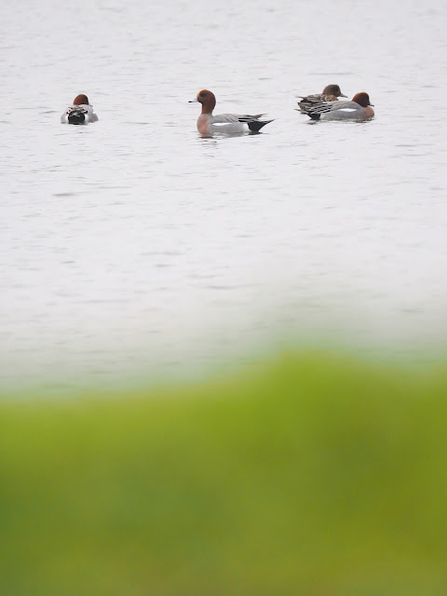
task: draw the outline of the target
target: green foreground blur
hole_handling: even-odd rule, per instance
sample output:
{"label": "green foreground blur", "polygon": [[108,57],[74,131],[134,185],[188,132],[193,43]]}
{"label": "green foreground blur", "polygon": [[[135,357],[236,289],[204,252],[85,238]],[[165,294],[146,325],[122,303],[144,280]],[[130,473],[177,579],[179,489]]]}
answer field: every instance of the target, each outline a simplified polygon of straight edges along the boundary
{"label": "green foreground blur", "polygon": [[76,399],[47,402],[40,400],[0,401],[0,594],[10,596],[434,596],[447,594],[447,374],[440,369],[426,373],[360,363],[348,358],[309,353],[284,356],[227,380],[108,396],[91,395]]}

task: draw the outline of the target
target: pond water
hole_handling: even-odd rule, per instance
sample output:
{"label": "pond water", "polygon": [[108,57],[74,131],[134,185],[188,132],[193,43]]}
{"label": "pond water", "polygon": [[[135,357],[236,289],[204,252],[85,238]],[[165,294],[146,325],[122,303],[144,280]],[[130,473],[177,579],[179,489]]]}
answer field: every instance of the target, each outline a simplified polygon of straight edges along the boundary
{"label": "pond water", "polygon": [[[155,6],[143,0],[96,0],[87,4],[21,0],[13,5],[1,4],[0,16],[4,32],[0,40],[1,169],[0,380],[1,388],[108,387],[144,378],[190,376],[292,340],[301,345],[345,345],[356,350],[412,354],[444,350],[447,343],[447,276],[446,135],[442,106],[447,93],[447,12],[442,0],[408,1],[394,5],[384,1],[324,0],[300,4],[296,0],[211,2],[170,0]],[[327,83],[338,83],[346,95],[367,90],[375,107],[376,119],[365,123],[312,122],[296,111],[296,95],[320,92]],[[200,139],[195,126],[200,106],[187,103],[204,86],[216,93],[218,112],[265,113],[275,120],[256,135]],[[59,124],[60,114],[78,93],[87,93],[100,121],[82,128]]]}

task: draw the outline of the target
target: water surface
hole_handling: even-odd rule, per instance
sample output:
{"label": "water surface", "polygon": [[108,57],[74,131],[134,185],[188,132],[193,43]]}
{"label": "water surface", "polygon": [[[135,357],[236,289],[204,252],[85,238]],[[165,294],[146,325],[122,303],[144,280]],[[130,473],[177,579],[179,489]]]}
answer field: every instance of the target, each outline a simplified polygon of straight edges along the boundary
{"label": "water surface", "polygon": [[[447,16],[442,0],[408,1],[398,7],[383,1],[318,0],[310,5],[287,0],[274,4],[264,1],[208,3],[171,1],[155,6],[143,1],[106,0],[88,4],[22,1],[0,9],[4,32],[0,41],[1,167],[1,385],[44,387],[53,384],[107,385],[152,374],[183,375],[213,367],[230,355],[252,354],[277,338],[298,338],[306,344],[348,344],[360,350],[408,352],[445,349],[447,328],[446,139],[441,103],[447,94]],[[319,91],[334,81],[349,95],[366,90],[375,106],[376,118],[368,123],[311,123],[296,111],[296,95]],[[201,139],[194,128],[199,106],[187,102],[204,86],[217,94],[217,111],[266,112],[275,119],[258,135]],[[77,93],[87,93],[101,120],[87,127],[61,126],[59,116]]]}

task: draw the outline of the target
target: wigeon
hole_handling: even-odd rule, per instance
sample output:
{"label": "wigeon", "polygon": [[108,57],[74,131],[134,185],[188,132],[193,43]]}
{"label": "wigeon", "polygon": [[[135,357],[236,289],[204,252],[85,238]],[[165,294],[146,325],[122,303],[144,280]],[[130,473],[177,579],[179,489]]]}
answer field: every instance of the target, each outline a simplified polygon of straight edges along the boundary
{"label": "wigeon", "polygon": [[80,125],[98,121],[98,116],[94,113],[93,108],[89,103],[88,97],[84,94],[79,94],[73,101],[73,105],[68,107],[62,115],[61,118],[61,123],[67,123],[76,125]]}
{"label": "wigeon", "polygon": [[354,120],[358,121],[371,119],[374,115],[374,111],[370,102],[369,95],[365,92],[360,92],[355,95],[351,101],[344,101],[322,102],[313,105],[305,109],[305,113],[313,120]]}
{"label": "wigeon", "polygon": [[347,96],[342,93],[339,85],[335,84],[331,84],[326,86],[321,94],[314,94],[303,97],[302,95],[298,97],[302,100],[298,102],[298,104],[301,112],[306,113],[306,108],[310,107],[318,103],[324,102],[328,102],[337,101],[339,97],[347,98]]}
{"label": "wigeon", "polygon": [[214,94],[208,90],[204,89],[199,91],[195,100],[191,100],[190,103],[197,102],[202,103],[202,110],[197,122],[197,128],[199,133],[203,136],[208,136],[215,132],[229,134],[248,132],[258,132],[264,126],[273,120],[266,120],[262,121],[258,119],[264,114],[251,115],[225,114],[213,115],[213,110],[216,104],[216,99]]}

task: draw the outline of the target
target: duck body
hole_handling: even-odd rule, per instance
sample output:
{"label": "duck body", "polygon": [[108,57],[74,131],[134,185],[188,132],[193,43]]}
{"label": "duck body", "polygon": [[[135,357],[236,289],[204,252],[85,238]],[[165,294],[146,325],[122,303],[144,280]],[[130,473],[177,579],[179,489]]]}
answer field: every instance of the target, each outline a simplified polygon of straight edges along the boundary
{"label": "duck body", "polygon": [[197,121],[197,130],[203,136],[209,136],[215,133],[232,134],[249,133],[247,132],[255,133],[260,131],[264,126],[273,120],[259,120],[264,114],[250,115],[246,115],[226,113],[217,115],[212,114],[216,103],[215,95],[211,91],[204,89],[199,92],[196,99],[191,101],[202,103],[202,111]]}
{"label": "duck body", "polygon": [[303,110],[312,120],[347,120],[362,121],[371,119],[374,115],[374,111],[368,94],[364,92],[360,92],[355,95],[351,101],[318,102],[307,107]]}
{"label": "duck body", "polygon": [[61,117],[61,123],[64,123],[76,125],[82,125],[98,121],[98,116],[94,113],[93,106],[89,104],[88,96],[81,94],[76,97],[73,102],[73,105],[69,106],[64,112]]}
{"label": "duck body", "polygon": [[321,103],[328,102],[338,101],[338,97],[346,98],[347,96],[342,93],[339,85],[335,84],[330,84],[324,88],[322,93],[318,94],[313,94],[306,96],[300,96],[300,100],[302,100],[298,102],[299,109],[302,113],[306,113],[306,110],[313,106]]}

